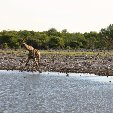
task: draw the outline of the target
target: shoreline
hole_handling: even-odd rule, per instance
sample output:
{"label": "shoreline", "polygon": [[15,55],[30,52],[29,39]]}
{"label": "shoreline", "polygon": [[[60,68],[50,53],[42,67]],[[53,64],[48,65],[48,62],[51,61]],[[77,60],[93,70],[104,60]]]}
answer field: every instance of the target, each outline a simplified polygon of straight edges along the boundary
{"label": "shoreline", "polygon": [[107,54],[105,57],[101,57],[103,56],[99,54],[89,55],[84,54],[82,55],[67,55],[56,53],[58,54],[41,54],[41,58],[39,67],[37,67],[32,65],[32,59],[29,63],[28,66],[25,67],[25,61],[27,57],[27,55],[26,54],[22,56],[20,54],[20,56],[14,53],[8,53],[6,54],[1,52],[0,55],[0,70],[15,70],[31,72],[39,71],[40,72],[52,72],[69,73],[85,73],[94,74],[100,76],[113,76],[113,60],[112,56]]}

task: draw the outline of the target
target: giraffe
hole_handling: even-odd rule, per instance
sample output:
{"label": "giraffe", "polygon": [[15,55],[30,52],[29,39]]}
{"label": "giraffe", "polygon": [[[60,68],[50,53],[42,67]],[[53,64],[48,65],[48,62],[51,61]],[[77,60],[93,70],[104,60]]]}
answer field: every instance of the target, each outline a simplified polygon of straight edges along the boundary
{"label": "giraffe", "polygon": [[[35,63],[38,67],[39,66],[40,56],[40,51],[39,50],[32,47],[33,46],[28,45],[25,43],[22,44],[25,49],[29,51],[28,57],[25,65],[26,67],[30,59],[33,59],[34,61],[33,66]],[[37,63],[37,61],[38,61],[38,62]]]}

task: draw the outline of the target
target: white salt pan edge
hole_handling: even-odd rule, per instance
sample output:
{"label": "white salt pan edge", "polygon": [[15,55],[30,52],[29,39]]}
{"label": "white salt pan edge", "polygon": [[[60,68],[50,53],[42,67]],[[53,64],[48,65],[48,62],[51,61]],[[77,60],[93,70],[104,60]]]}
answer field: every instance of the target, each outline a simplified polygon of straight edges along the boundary
{"label": "white salt pan edge", "polygon": [[[106,83],[110,82],[108,83],[113,83],[113,76],[108,76],[110,77],[104,76],[98,76],[94,74],[82,73],[68,73],[69,77],[76,77],[83,80],[88,80],[98,82],[108,82]],[[16,71],[12,71],[0,70],[0,76],[1,74],[4,75],[2,74],[6,75],[4,74],[11,75],[9,74],[18,75],[30,74],[28,75],[37,74],[43,75],[56,76],[66,76],[66,73],[52,72],[41,72],[43,73],[35,72],[27,72],[25,71],[21,72],[14,70]]]}

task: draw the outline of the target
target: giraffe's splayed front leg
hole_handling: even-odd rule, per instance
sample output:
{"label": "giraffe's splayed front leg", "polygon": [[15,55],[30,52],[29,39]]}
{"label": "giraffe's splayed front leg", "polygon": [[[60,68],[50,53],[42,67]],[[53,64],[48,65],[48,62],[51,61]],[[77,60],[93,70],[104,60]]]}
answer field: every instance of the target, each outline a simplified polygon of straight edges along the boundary
{"label": "giraffe's splayed front leg", "polygon": [[27,66],[30,59],[29,58],[26,60],[25,67]]}
{"label": "giraffe's splayed front leg", "polygon": [[33,63],[33,67],[34,66],[36,70],[39,70],[39,64],[36,58],[35,58]]}

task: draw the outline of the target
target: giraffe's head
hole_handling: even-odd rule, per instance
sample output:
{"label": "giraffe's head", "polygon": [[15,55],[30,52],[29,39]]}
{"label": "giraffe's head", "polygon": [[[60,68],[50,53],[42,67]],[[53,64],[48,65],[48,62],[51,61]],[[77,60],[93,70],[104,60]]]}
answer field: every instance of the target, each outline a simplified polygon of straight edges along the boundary
{"label": "giraffe's head", "polygon": [[23,44],[22,42],[22,45],[26,45],[25,41]]}
{"label": "giraffe's head", "polygon": [[26,42],[25,44],[25,38],[20,38],[19,41],[19,43],[22,48],[25,47]]}
{"label": "giraffe's head", "polygon": [[25,41],[24,43],[21,44],[22,47],[25,47],[26,45]]}

